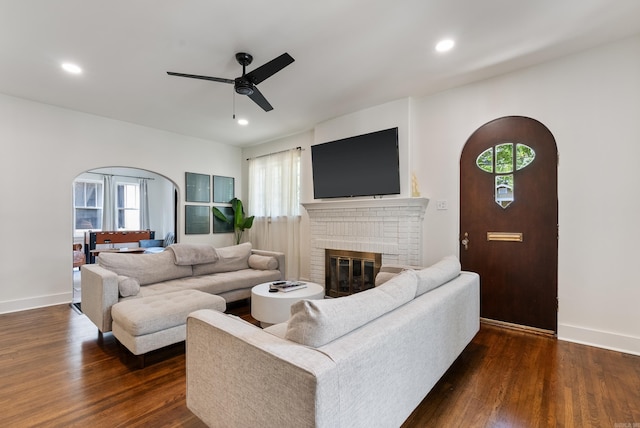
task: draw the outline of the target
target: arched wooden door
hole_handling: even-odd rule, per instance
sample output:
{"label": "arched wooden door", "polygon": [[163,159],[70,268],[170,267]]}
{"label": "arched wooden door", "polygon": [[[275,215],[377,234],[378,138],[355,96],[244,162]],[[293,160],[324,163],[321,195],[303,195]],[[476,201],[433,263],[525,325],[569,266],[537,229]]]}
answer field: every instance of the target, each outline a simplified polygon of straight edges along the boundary
{"label": "arched wooden door", "polygon": [[544,125],[531,118],[513,116],[496,119],[484,125],[474,132],[465,144],[460,161],[460,258],[463,269],[479,273],[481,280],[481,317],[556,332],[557,326],[558,209],[557,198],[557,150],[554,137]]}

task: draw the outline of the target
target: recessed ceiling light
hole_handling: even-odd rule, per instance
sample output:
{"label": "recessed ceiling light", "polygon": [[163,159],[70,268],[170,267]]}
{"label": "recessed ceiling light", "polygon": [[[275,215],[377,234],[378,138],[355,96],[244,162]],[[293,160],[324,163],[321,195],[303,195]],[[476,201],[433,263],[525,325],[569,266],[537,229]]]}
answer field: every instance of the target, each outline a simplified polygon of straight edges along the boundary
{"label": "recessed ceiling light", "polygon": [[454,47],[455,43],[454,40],[450,39],[443,39],[437,43],[435,49],[439,52],[446,52],[450,50]]}
{"label": "recessed ceiling light", "polygon": [[82,73],[82,69],[77,65],[72,63],[63,63],[61,66],[64,70],[70,73],[74,74],[78,74]]}
{"label": "recessed ceiling light", "polygon": [[237,123],[242,126],[245,126],[249,124],[249,121],[246,119],[240,118],[242,119],[238,119]]}

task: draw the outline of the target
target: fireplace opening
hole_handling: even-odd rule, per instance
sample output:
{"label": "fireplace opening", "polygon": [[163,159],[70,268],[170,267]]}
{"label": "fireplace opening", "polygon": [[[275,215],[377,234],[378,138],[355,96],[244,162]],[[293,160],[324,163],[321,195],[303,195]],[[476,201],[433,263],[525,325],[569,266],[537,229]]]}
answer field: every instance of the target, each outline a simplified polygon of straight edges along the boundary
{"label": "fireplace opening", "polygon": [[325,285],[326,295],[332,297],[340,297],[349,295],[375,287],[375,278],[380,269],[382,256],[380,253],[325,249]]}

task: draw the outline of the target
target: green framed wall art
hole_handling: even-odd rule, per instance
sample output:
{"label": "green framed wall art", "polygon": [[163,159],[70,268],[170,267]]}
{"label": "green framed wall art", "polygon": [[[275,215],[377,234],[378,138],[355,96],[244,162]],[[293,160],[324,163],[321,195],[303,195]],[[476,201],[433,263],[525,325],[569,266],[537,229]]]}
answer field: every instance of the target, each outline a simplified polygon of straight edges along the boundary
{"label": "green framed wall art", "polygon": [[210,203],[210,184],[211,180],[210,175],[186,172],[185,177],[186,185],[185,202],[199,202]]}
{"label": "green framed wall art", "polygon": [[213,177],[213,203],[229,203],[235,196],[235,181],[234,177],[217,176],[215,174]]}
{"label": "green framed wall art", "polygon": [[210,234],[210,218],[211,212],[209,206],[199,205],[185,205],[185,234]]}

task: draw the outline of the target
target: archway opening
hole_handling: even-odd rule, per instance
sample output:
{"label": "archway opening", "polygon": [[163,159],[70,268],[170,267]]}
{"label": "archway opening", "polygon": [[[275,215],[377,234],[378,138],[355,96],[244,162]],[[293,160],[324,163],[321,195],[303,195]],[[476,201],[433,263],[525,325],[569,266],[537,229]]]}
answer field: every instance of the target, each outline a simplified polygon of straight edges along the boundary
{"label": "archway opening", "polygon": [[153,232],[155,239],[161,240],[170,235],[177,241],[178,201],[178,186],[171,180],[156,172],[130,167],[99,167],[84,172],[75,177],[72,184],[72,216],[73,222],[72,247],[83,255],[74,252],[74,262],[72,279],[72,306],[81,311],[81,265],[92,262],[88,249],[88,238],[91,232],[106,231],[149,230]]}

